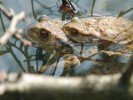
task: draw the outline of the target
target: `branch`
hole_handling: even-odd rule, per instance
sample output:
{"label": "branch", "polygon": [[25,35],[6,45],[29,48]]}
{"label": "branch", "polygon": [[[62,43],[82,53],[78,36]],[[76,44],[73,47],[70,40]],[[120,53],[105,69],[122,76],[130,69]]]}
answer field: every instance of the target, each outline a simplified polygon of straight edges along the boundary
{"label": "branch", "polygon": [[[110,75],[106,75],[100,76],[92,75],[84,77],[74,77],[70,78],[62,77],[55,77],[45,76],[26,74],[13,74],[5,75],[4,73],[4,76],[7,76],[6,81],[0,84],[0,100],[5,100],[10,98],[10,100],[16,100],[16,98],[19,100],[20,98],[26,100],[32,99],[33,100],[40,100],[44,99],[49,100],[75,100],[73,99],[80,100],[85,100],[88,98],[91,100],[107,100],[108,97],[108,100],[133,100],[133,76],[130,83],[130,87],[129,89],[128,87],[126,92],[125,87],[119,88],[117,87],[118,85],[119,80],[121,76],[121,74]],[[35,95],[34,97],[32,96]]]}
{"label": "branch", "polygon": [[14,15],[14,12],[11,8],[10,11],[7,11],[0,3],[0,10],[7,18],[11,20]]}
{"label": "branch", "polygon": [[0,45],[5,45],[10,37],[14,35],[14,33],[15,35],[17,31],[16,27],[19,21],[23,19],[25,16],[24,12],[21,12],[21,13],[17,15],[12,18],[11,23],[9,27],[5,33],[4,32],[3,36],[0,37]]}
{"label": "branch", "polygon": [[5,33],[0,37],[0,46],[1,46],[5,45],[10,37],[15,36],[15,38],[16,38],[23,42],[24,44],[25,45],[30,46],[31,44],[31,42],[22,38],[23,37],[19,34],[22,34],[24,32],[22,30],[20,31],[21,30],[16,28],[18,23],[19,23],[19,20],[20,22],[23,18],[24,20],[25,14],[26,13],[22,12],[17,15],[16,16],[13,10],[8,10],[10,11],[6,10],[0,3],[0,10],[10,21],[11,19],[11,22],[9,27]]}

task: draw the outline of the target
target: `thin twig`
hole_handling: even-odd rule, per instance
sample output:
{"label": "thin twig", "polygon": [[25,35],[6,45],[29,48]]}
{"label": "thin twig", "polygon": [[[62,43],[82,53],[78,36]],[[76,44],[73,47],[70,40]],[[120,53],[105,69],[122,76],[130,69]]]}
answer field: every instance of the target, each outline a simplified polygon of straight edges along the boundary
{"label": "thin twig", "polygon": [[133,10],[133,7],[125,11],[121,11],[118,16],[119,17],[120,17]]}
{"label": "thin twig", "polygon": [[[24,51],[22,48],[23,44],[19,47],[18,48],[15,44],[17,43],[13,43],[9,42],[6,44],[17,49],[22,53],[26,60],[24,60],[28,63],[27,64],[28,69],[31,69],[28,67],[31,67],[30,63],[31,59],[31,56],[29,56],[27,47],[23,46],[25,47]],[[8,47],[6,47],[9,52],[10,52],[13,57],[14,57],[16,58],[14,58],[22,70],[25,71],[22,64],[18,62],[20,61],[16,59],[18,58],[14,56],[16,55],[13,53],[13,52],[12,48],[8,49]],[[27,70],[29,71],[31,70]]]}
{"label": "thin twig", "polygon": [[16,61],[17,63],[20,67],[23,72],[27,72],[26,71],[23,66],[22,64],[18,59],[14,53],[11,47],[7,47],[6,45],[7,50],[10,51],[11,54]]}
{"label": "thin twig", "polygon": [[4,33],[6,31],[5,27],[2,16],[1,12],[0,11],[0,18],[2,26]]}
{"label": "thin twig", "polygon": [[93,0],[93,2],[91,10],[91,17],[93,17],[94,8],[95,2],[97,0]]}
{"label": "thin twig", "polygon": [[32,13],[35,20],[38,21],[37,18],[37,17],[34,10],[34,1],[32,0],[31,1]]}
{"label": "thin twig", "polygon": [[73,5],[70,0],[68,0],[69,3],[74,11],[76,10],[74,6]]}

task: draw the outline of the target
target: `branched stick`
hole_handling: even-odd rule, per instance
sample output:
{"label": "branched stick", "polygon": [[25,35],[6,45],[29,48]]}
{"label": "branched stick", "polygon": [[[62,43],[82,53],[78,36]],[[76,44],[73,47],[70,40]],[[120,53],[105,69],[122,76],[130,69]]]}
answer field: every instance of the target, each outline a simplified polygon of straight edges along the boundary
{"label": "branched stick", "polygon": [[6,44],[9,38],[15,34],[17,30],[16,27],[19,21],[23,19],[25,16],[24,12],[21,12],[21,13],[17,15],[12,18],[11,23],[9,27],[5,33],[0,37],[0,44],[1,46]]}
{"label": "branched stick", "polygon": [[9,27],[5,33],[0,37],[0,46],[1,46],[5,45],[10,37],[15,36],[15,38],[16,38],[23,42],[24,44],[25,45],[30,46],[31,44],[31,42],[27,40],[23,39],[21,35],[23,33],[22,29],[21,32],[19,28],[18,30],[16,27],[20,20],[21,21],[23,18],[24,20],[25,14],[26,13],[22,12],[17,15],[16,16],[14,12],[11,8],[9,11],[7,10],[0,4],[0,10],[10,21],[11,19],[11,23]]}
{"label": "branched stick", "polygon": [[7,18],[11,20],[14,15],[14,12],[11,8],[10,11],[7,11],[0,3],[0,10]]}

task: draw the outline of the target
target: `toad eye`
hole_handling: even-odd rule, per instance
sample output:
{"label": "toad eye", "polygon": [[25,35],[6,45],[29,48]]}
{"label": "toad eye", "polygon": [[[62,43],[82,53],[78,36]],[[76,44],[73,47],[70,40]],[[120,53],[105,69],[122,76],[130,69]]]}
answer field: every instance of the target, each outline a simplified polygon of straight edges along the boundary
{"label": "toad eye", "polygon": [[72,35],[78,35],[80,33],[75,29],[71,29],[71,31],[70,31]]}
{"label": "toad eye", "polygon": [[41,29],[40,32],[40,37],[43,38],[47,38],[49,35],[49,31],[45,30],[46,29]]}

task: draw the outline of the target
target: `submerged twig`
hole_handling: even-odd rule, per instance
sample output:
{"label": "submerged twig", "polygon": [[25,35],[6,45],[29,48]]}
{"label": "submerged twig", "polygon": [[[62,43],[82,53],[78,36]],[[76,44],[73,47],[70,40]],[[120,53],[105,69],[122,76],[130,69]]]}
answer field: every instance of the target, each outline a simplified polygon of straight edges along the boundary
{"label": "submerged twig", "polygon": [[37,17],[34,10],[34,1],[32,0],[31,1],[32,13],[35,20],[38,21],[37,18]]}
{"label": "submerged twig", "polygon": [[13,51],[11,47],[7,47],[6,45],[7,51],[8,49],[15,60],[16,62],[19,66],[23,72],[27,72],[26,71],[23,66],[21,62],[19,61],[17,57]]}
{"label": "submerged twig", "polygon": [[[24,55],[26,58],[27,59],[28,59],[27,63],[29,63],[29,59],[26,57],[29,57],[25,53],[25,52],[22,51],[22,46],[20,48],[16,46],[16,42],[14,43],[9,42],[8,39],[12,37],[14,37],[19,40],[24,44],[21,45],[23,45],[30,46],[31,44],[31,42],[27,40],[22,37],[23,30],[22,29],[18,29],[17,26],[19,22],[20,21],[24,19],[25,15],[25,14],[26,13],[22,12],[18,14],[15,14],[13,10],[10,11],[6,10],[0,3],[0,11],[11,21],[9,26],[5,32],[0,38],[0,46],[1,46],[5,45],[5,46],[6,48],[6,52],[11,54],[15,60],[16,62],[19,66],[23,72],[27,72],[26,71],[23,66],[22,64],[15,54],[12,48],[12,47],[16,47],[14,48],[19,49],[22,54],[24,54]],[[0,16],[1,18],[1,22],[3,22],[2,16]],[[2,23],[3,28],[4,27],[4,23]],[[5,30],[5,28],[2,29]],[[6,45],[4,44],[8,44]]]}
{"label": "submerged twig", "polygon": [[97,0],[93,0],[93,2],[91,10],[91,17],[93,17],[94,8],[95,2]]}
{"label": "submerged twig", "polygon": [[133,71],[133,54],[130,58],[130,59],[126,67],[125,68],[125,69],[121,77],[119,82],[120,84],[120,85],[124,86],[128,86],[130,82]]}
{"label": "submerged twig", "polygon": [[119,17],[120,17],[133,10],[133,7],[125,11],[121,11],[118,16]]}
{"label": "submerged twig", "polygon": [[6,31],[5,27],[2,16],[1,12],[0,11],[0,18],[2,26],[4,33]]}

